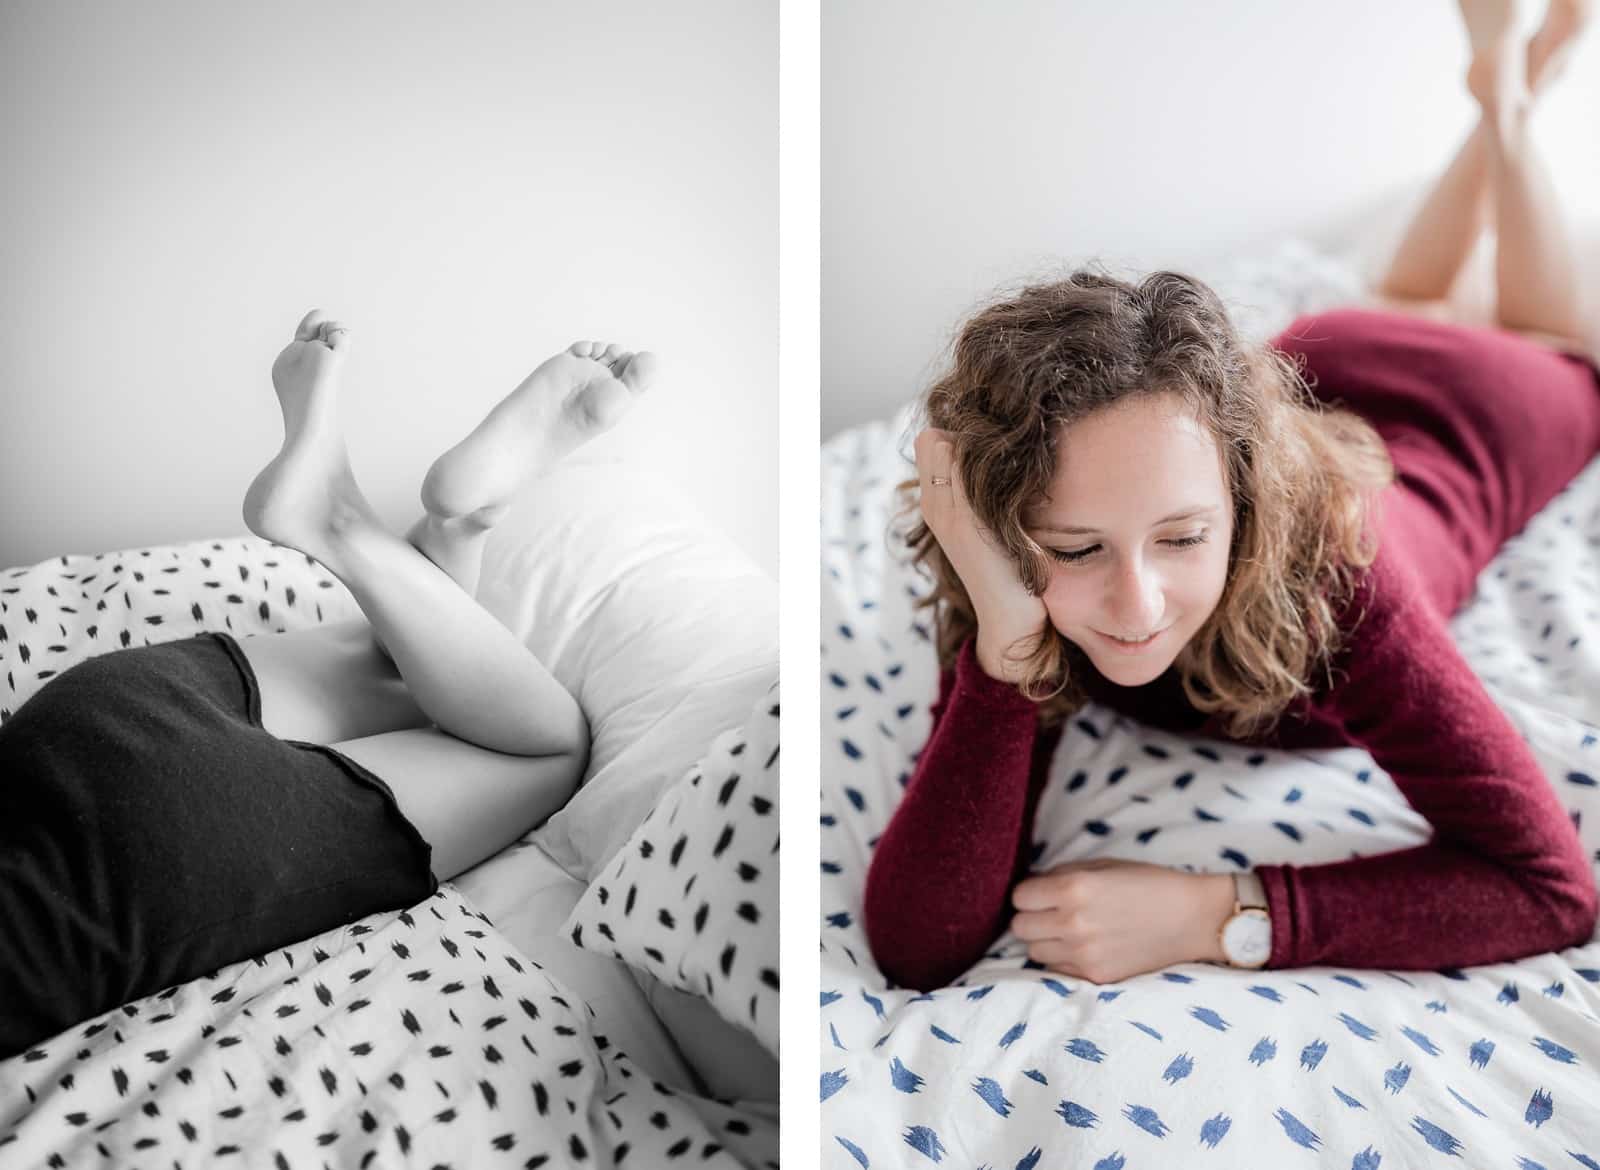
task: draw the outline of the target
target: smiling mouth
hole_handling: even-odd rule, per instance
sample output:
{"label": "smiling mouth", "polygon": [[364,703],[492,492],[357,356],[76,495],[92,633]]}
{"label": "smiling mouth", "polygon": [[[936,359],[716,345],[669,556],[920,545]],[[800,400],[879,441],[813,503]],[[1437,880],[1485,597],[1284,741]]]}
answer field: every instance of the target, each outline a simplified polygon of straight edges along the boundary
{"label": "smiling mouth", "polygon": [[1116,648],[1126,651],[1142,649],[1150,645],[1165,632],[1165,628],[1157,631],[1142,639],[1130,640],[1098,631],[1095,632]]}

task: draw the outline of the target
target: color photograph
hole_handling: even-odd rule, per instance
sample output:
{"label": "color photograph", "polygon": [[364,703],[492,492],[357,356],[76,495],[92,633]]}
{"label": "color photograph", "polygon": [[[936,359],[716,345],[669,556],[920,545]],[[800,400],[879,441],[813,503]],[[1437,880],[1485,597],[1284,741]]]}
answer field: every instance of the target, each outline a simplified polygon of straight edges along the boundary
{"label": "color photograph", "polygon": [[1600,1165],[1592,1072],[1600,1056],[1596,873],[1600,855],[1600,316],[1600,161],[1592,147],[1600,65],[1589,2],[1440,1],[1417,5],[824,5],[823,36],[820,1164],[845,1170],[885,1166],[1243,1166]]}

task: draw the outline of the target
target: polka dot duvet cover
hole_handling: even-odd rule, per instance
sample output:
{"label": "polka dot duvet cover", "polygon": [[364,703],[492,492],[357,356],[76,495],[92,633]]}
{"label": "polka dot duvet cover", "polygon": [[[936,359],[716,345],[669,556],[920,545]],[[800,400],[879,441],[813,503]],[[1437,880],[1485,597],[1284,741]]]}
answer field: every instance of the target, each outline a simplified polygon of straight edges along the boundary
{"label": "polka dot duvet cover", "polygon": [[[775,1166],[776,1108],[719,1102],[659,1083],[614,1046],[582,994],[522,955],[458,889],[447,883],[429,900],[403,911],[377,914],[85,1020],[0,1065],[0,1167],[419,1166]],[[59,559],[22,569],[0,570],[0,723],[60,671],[90,655],[223,629],[242,637],[359,617],[349,592],[312,560],[263,540],[237,539]]]}
{"label": "polka dot duvet cover", "polygon": [[406,910],[377,915],[111,1011],[0,1065],[0,1166],[523,1166],[662,1165],[692,1152],[695,1164],[728,1167],[760,1164],[767,1136],[735,1107],[684,1097],[642,1072],[606,1041],[583,998],[522,956],[448,884],[428,901]]}
{"label": "polka dot duvet cover", "polygon": [[[1251,972],[1193,963],[1103,986],[1038,969],[1009,934],[954,986],[927,994],[892,987],[874,965],[860,921],[865,870],[926,735],[938,676],[928,615],[912,603],[926,588],[887,536],[897,482],[910,476],[908,416],[839,434],[823,448],[821,1165],[843,1169],[904,1166],[1079,1167],[1106,1170],[1208,1165],[1236,1168],[1320,1165],[1366,1169],[1436,1165],[1600,1168],[1600,942],[1515,963],[1440,972],[1347,971],[1329,968]],[[1312,863],[1399,849],[1426,839],[1428,828],[1364,751],[1274,752],[1162,733],[1090,705],[1066,729],[1034,827],[1036,865],[1107,856],[1223,873],[1262,863]],[[1502,550],[1451,627],[1464,653],[1531,745],[1600,865],[1600,463],[1593,464]]]}

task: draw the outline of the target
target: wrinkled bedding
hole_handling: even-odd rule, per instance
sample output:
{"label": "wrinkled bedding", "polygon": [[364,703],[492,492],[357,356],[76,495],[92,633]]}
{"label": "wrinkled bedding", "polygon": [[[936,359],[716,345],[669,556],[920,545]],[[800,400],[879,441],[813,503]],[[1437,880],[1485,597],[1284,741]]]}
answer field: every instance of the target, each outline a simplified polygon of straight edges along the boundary
{"label": "wrinkled bedding", "polygon": [[0,1162],[9,1165],[217,1165],[236,1158],[246,1165],[491,1165],[666,1164],[675,1149],[727,1168],[753,1162],[748,1126],[734,1109],[700,1100],[694,1107],[638,1069],[600,1034],[584,999],[524,958],[448,884],[426,903],[376,916],[122,1007],[79,1026],[0,1066]]}
{"label": "wrinkled bedding", "polygon": [[[823,447],[821,1163],[830,1167],[1071,1165],[1110,1170],[1212,1163],[1236,1167],[1318,1164],[1360,1167],[1441,1165],[1600,1166],[1600,942],[1514,963],[1433,973],[1312,969],[1250,972],[1194,963],[1101,987],[1029,965],[1023,944],[1008,934],[955,986],[928,994],[890,987],[873,962],[860,923],[862,888],[874,841],[886,825],[926,734],[938,677],[928,612],[911,604],[926,589],[886,538],[896,482],[910,475],[908,415],[841,433]],[[1312,863],[1402,848],[1427,838],[1428,827],[1364,750],[1282,753],[1156,732],[1091,704],[1067,727],[1035,824],[1035,865],[1106,856],[1223,873],[1260,863]],[[1503,549],[1452,626],[1463,652],[1531,745],[1600,867],[1600,463],[1593,464]],[[1271,268],[1254,286],[1259,307],[1293,289],[1280,318],[1323,305],[1341,286],[1337,265],[1319,260],[1309,292],[1304,269]],[[1272,326],[1269,308],[1258,308],[1258,336]]]}
{"label": "wrinkled bedding", "polygon": [[[583,888],[526,838],[416,907],[376,915],[115,1009],[0,1064],[0,1166],[204,1166],[667,1165],[677,1160],[732,1167],[776,1164],[776,1108],[699,1096],[678,1048],[625,967],[554,938]],[[0,721],[63,669],[87,655],[223,628],[240,637],[360,617],[349,593],[311,560],[264,541],[249,538],[60,559],[23,570],[0,570]],[[505,914],[507,932],[484,915],[475,898]]]}

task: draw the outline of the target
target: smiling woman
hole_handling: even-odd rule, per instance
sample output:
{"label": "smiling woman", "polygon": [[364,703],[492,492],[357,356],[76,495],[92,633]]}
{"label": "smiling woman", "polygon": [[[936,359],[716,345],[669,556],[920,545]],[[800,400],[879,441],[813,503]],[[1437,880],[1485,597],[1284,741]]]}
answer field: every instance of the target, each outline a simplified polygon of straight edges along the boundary
{"label": "smiling woman", "polygon": [[[957,337],[951,369],[930,388],[916,451],[918,479],[902,485],[915,559],[930,570],[943,678],[932,733],[871,863],[864,904],[867,933],[884,972],[919,989],[943,984],[977,960],[1008,920],[1035,962],[1100,983],[1195,959],[1290,967],[1322,962],[1397,968],[1490,962],[1559,948],[1590,936],[1596,917],[1595,887],[1575,833],[1523,741],[1462,663],[1445,626],[1490,556],[1600,450],[1600,387],[1593,362],[1511,334],[1358,307],[1301,318],[1261,348],[1242,343],[1218,297],[1199,280],[1164,271],[1133,283],[1086,271],[1014,294],[976,313]],[[1433,826],[1437,840],[1419,849],[1319,866],[1258,865],[1240,887],[1226,874],[1197,874],[1123,861],[1067,864],[1026,878],[1032,818],[1064,718],[1093,700],[1155,727],[1290,749],[1362,746]],[[1269,925],[1252,954],[1224,949],[1225,928],[1253,915]]]}
{"label": "smiling woman", "polygon": [[[1594,0],[1549,0],[1531,40],[1511,0],[1461,0],[1461,27],[1368,1],[1355,24],[1318,6],[1203,31],[1184,4],[1137,5],[1119,26],[1097,6],[968,6],[930,16],[890,3],[832,22],[868,39],[835,58],[853,88],[832,103],[825,306],[823,559],[822,1084],[825,1166],[901,1164],[908,1145],[930,1160],[1120,1166],[1131,1141],[1216,1149],[1231,1166],[1266,1166],[1286,1140],[1340,1165],[1419,1161],[1425,1147],[1529,1162],[1595,1154],[1583,1125],[1530,1098],[1522,1051],[1536,1031],[1550,1060],[1583,1062],[1580,1024],[1555,1019],[1596,971],[1595,618],[1588,600],[1600,485],[1600,370],[1556,191],[1588,207],[1594,183],[1551,185],[1537,146],[1568,160],[1541,94],[1595,10]],[[1444,164],[1399,242],[1370,206],[1412,174],[1431,123]],[[1428,111],[1434,63],[1466,47],[1461,112],[1480,115],[1464,139]],[[1393,1044],[1414,1045],[1461,1093],[1422,1103]],[[1245,127],[1253,144],[1219,168],[1191,130],[1202,107],[1206,124]],[[1352,81],[1347,30],[1408,53]],[[851,426],[892,391],[904,403],[909,374],[924,392],[891,420]],[[1282,44],[1316,42],[1328,73],[1309,80],[1303,54],[1281,75]],[[1350,107],[1407,109],[1410,119],[1347,119]],[[1025,273],[973,310],[981,285]]]}
{"label": "smiling woman", "polygon": [[[1233,521],[1230,495],[1217,445],[1201,421],[1173,395],[1135,399],[1119,407],[1106,409],[1068,428],[1061,439],[1057,472],[1030,528],[1035,539],[1059,562],[1042,597],[1052,626],[1083,647],[1102,674],[1122,685],[1138,685],[1159,676],[1210,617],[1225,589]],[[1100,530],[1067,523],[1062,515],[1116,518]],[[1129,476],[1117,472],[1135,467],[1151,469],[1148,474]],[[1093,543],[1061,542],[1061,537],[1093,537]]]}
{"label": "smiling woman", "polygon": [[[1055,284],[1029,288],[976,314],[957,339],[952,370],[931,387],[916,450],[919,478],[901,487],[922,518],[909,536],[917,560],[930,568],[944,676],[932,732],[902,801],[874,853],[864,904],[868,936],[885,972],[919,989],[943,984],[978,958],[1008,918],[1034,960],[1097,983],[1192,959],[1287,967],[1323,962],[1402,968],[1487,962],[1558,948],[1588,937],[1595,923],[1595,884],[1561,806],[1519,737],[1462,663],[1444,625],[1491,554],[1600,450],[1600,395],[1594,363],[1512,335],[1357,307],[1300,319],[1259,350],[1241,343],[1216,295],[1200,281],[1163,271],[1135,284],[1083,271]],[[1151,725],[1291,749],[1353,745],[1366,748],[1435,829],[1434,845],[1324,866],[1257,865],[1255,894],[1227,877],[1119,861],[1068,864],[1027,878],[1030,820],[1064,717],[1094,700]],[[1271,924],[1251,955],[1224,949],[1225,926],[1252,915]]]}
{"label": "smiling woman", "polygon": [[950,487],[917,486],[923,524],[908,535],[917,559],[934,574],[941,654],[949,663],[969,638],[987,674],[1022,687],[1051,723],[1083,704],[1094,672],[1123,687],[1148,683],[1180,663],[1189,701],[1202,712],[1227,711],[1230,728],[1242,734],[1270,724],[1287,704],[1311,693],[1310,677],[1335,652],[1341,635],[1333,614],[1373,555],[1365,520],[1367,501],[1389,481],[1390,465],[1382,441],[1365,421],[1314,399],[1283,352],[1245,347],[1211,289],[1178,273],[1155,273],[1137,286],[1083,270],[1059,282],[1026,288],[974,314],[956,342],[951,368],[927,393],[928,438],[917,445],[920,480],[950,479]]}

